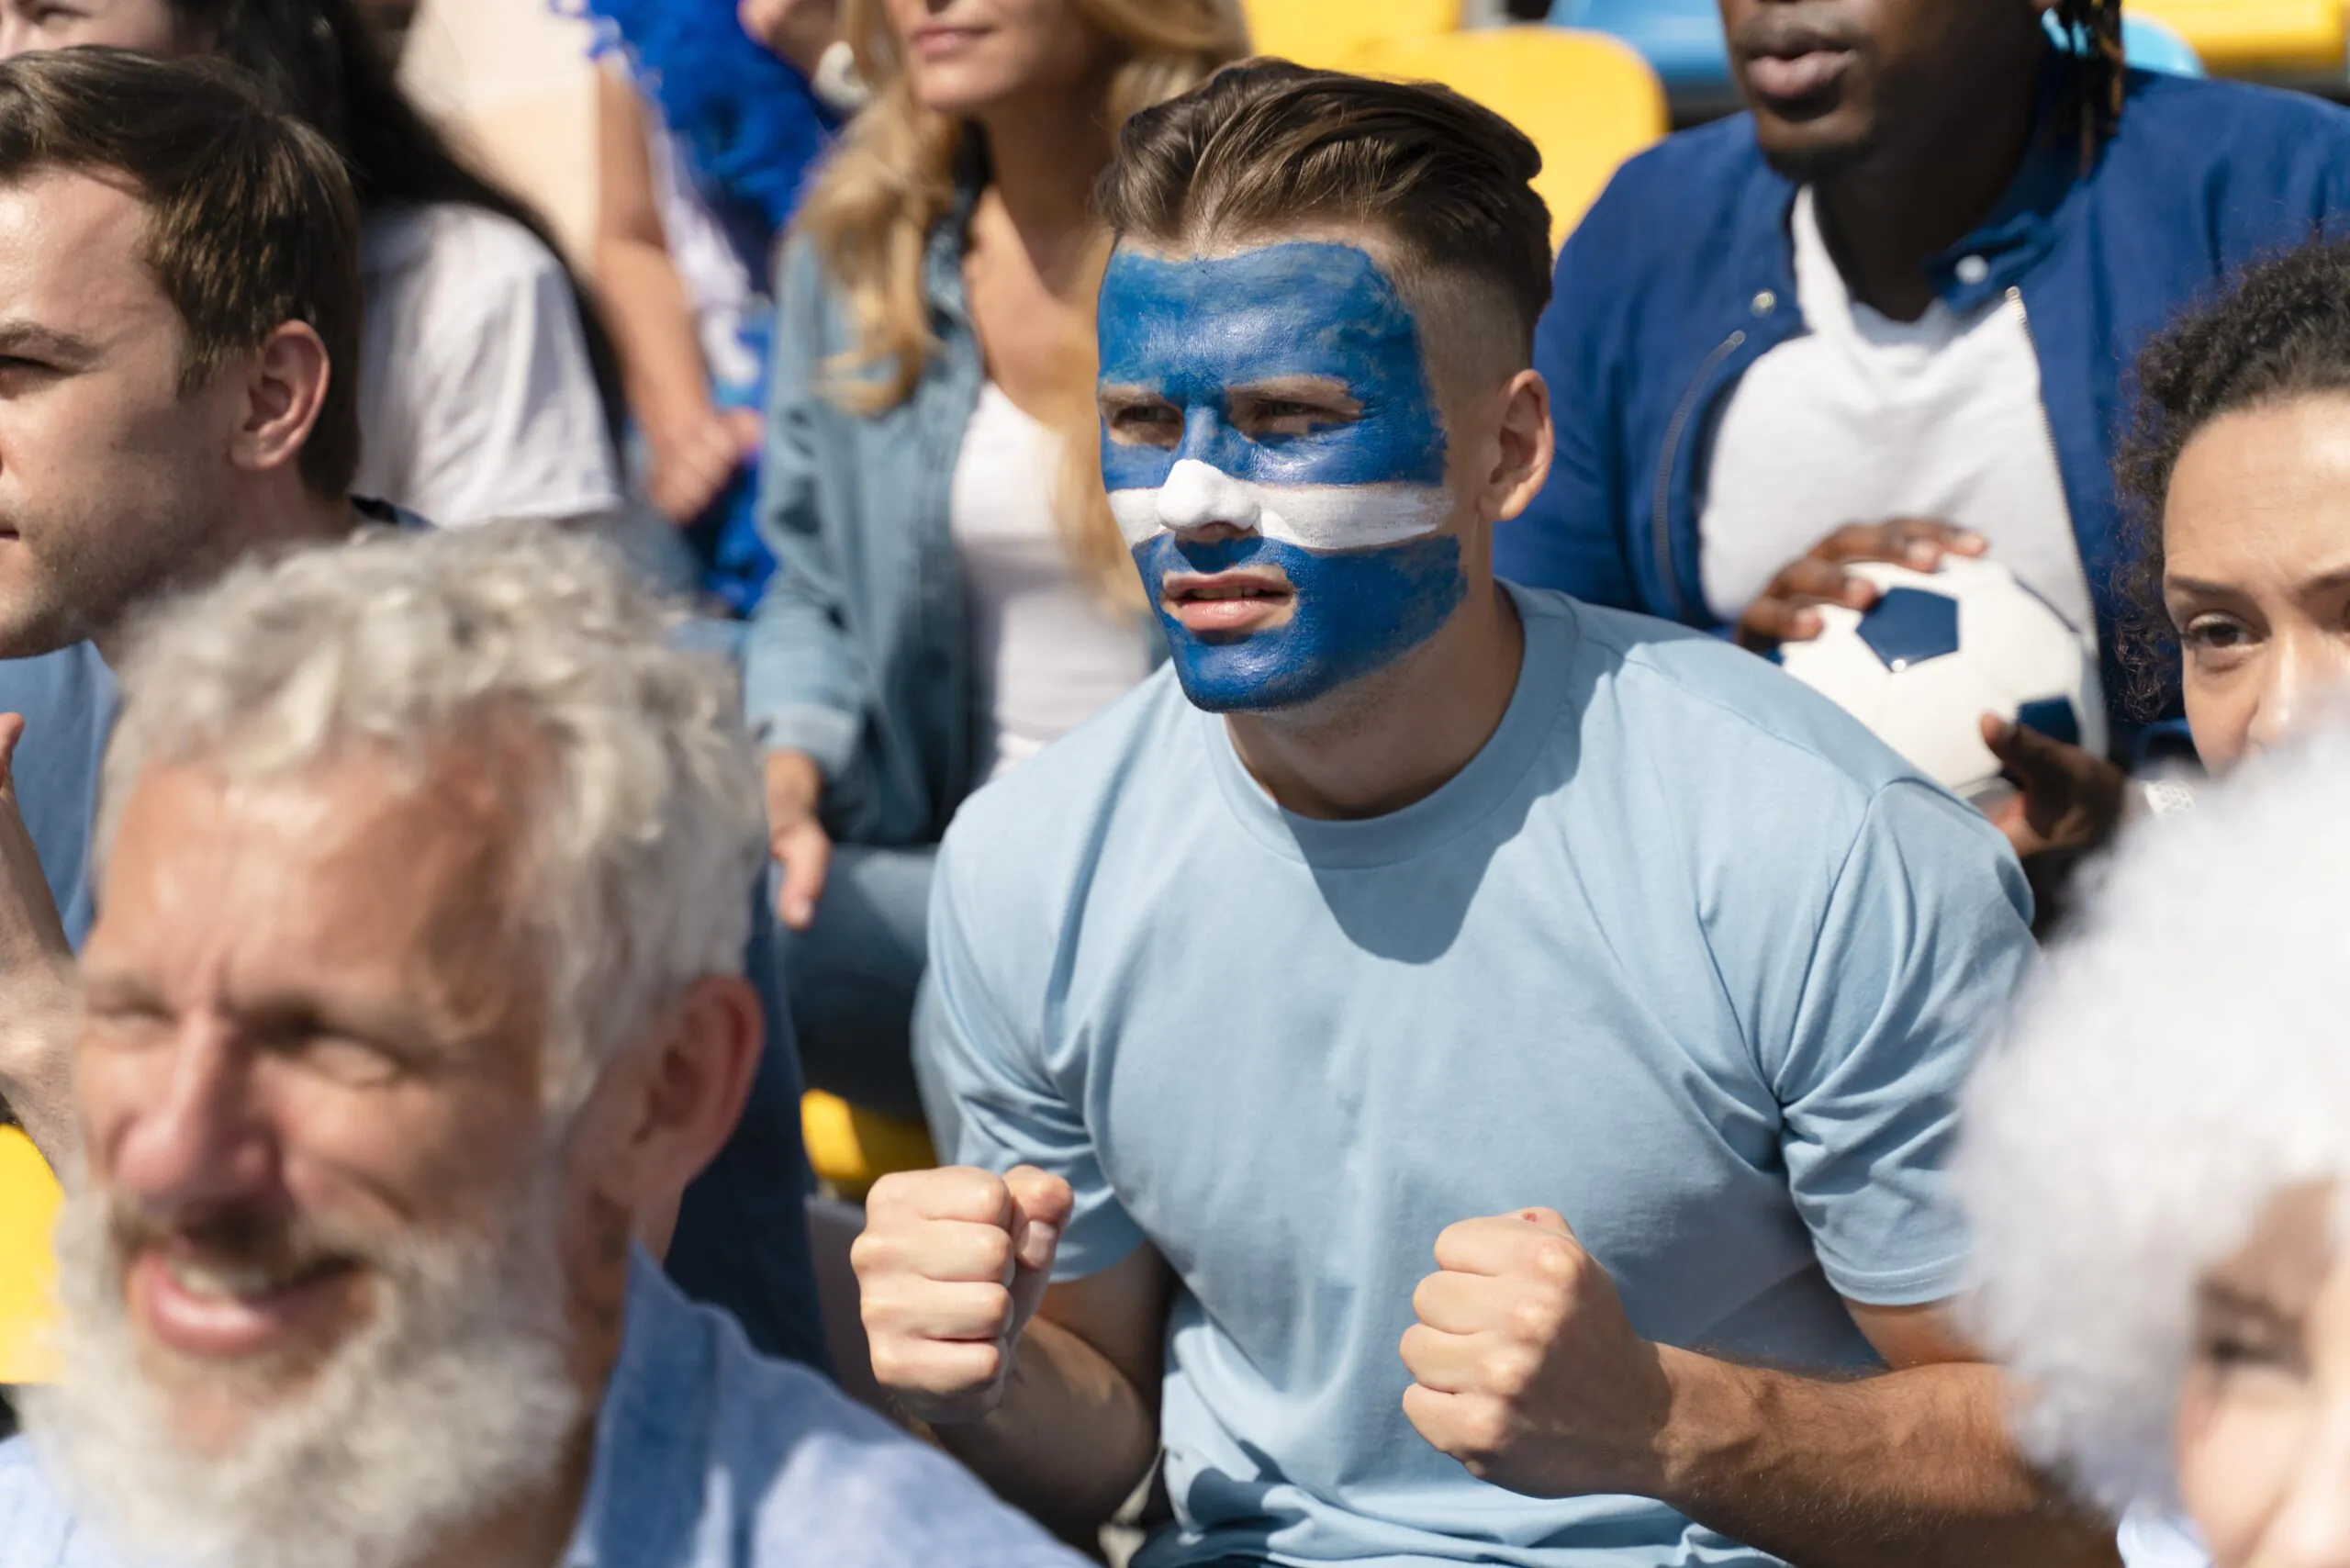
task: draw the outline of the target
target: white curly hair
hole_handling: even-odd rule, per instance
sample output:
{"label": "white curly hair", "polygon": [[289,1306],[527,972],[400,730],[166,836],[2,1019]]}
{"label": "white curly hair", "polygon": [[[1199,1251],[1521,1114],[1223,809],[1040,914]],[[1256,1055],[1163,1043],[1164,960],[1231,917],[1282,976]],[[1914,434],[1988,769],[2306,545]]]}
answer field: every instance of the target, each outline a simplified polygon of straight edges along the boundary
{"label": "white curly hair", "polygon": [[285,775],[353,745],[378,745],[411,767],[427,767],[437,749],[493,733],[523,747],[521,907],[513,912],[543,956],[557,1039],[549,1043],[549,1097],[576,1102],[609,1056],[640,1031],[655,1008],[699,976],[741,973],[765,836],[755,756],[728,661],[683,646],[684,614],[640,588],[610,548],[544,524],[504,523],[464,531],[369,530],[347,543],[245,562],[204,589],[165,603],[140,622],[118,666],[121,709],[106,760],[94,859],[102,867],[123,801],[145,768],[191,760],[242,778]]}
{"label": "white curly hair", "polygon": [[2190,1358],[2196,1278],[2242,1245],[2270,1200],[2284,1187],[2350,1174],[2350,728],[2329,726],[2242,768],[2188,814],[2143,825],[2087,890],[2076,932],[2050,955],[2002,1041],[1979,1068],[1965,1101],[1956,1172],[1975,1247],[1973,1331],[2020,1379],[2020,1430],[2029,1450],[2109,1505],[2139,1499],[2177,1505],[2171,1427]]}

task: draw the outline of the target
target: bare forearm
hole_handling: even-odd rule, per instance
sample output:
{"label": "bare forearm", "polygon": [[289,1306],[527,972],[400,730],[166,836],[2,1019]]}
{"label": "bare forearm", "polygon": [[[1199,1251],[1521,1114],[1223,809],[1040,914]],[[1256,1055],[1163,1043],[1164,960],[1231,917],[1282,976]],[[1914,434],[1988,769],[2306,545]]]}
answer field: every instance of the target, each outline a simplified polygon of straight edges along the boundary
{"label": "bare forearm", "polygon": [[0,989],[10,1015],[0,1028],[0,1100],[54,1170],[66,1171],[79,1144],[71,1094],[71,1052],[75,1004],[69,977],[22,977]]}
{"label": "bare forearm", "polygon": [[693,309],[667,252],[656,242],[609,232],[598,241],[597,278],[609,319],[619,341],[629,399],[644,424],[664,429],[694,413],[708,413],[711,404]]}
{"label": "bare forearm", "polygon": [[2111,1525],[2071,1508],[2023,1463],[2005,1432],[2003,1386],[1996,1369],[1979,1364],[1940,1364],[1847,1382],[1830,1382],[1665,1350],[1673,1406],[1664,1462],[1664,1500],[1717,1531],[1785,1558],[1797,1568],[1878,1568],[1888,1562],[1930,1568],[1998,1564],[2002,1568],[2104,1568],[2117,1562]]}
{"label": "bare forearm", "polygon": [[1082,1339],[1046,1319],[1033,1321],[1019,1343],[1011,1375],[996,1409],[981,1421],[934,1428],[937,1439],[1002,1495],[1072,1540],[1088,1540],[1126,1499],[1156,1457],[1158,1442],[1155,1400],[1147,1400],[1124,1373]]}

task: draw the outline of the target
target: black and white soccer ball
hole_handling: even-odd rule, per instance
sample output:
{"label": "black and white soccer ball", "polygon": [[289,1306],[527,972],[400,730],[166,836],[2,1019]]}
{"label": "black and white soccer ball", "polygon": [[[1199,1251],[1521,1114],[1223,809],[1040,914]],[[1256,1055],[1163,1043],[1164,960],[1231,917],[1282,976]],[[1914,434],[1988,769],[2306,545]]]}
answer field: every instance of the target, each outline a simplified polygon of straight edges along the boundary
{"label": "black and white soccer ball", "polygon": [[1886,563],[1856,563],[1845,569],[1877,585],[1881,597],[1865,612],[1821,605],[1823,631],[1817,639],[1783,644],[1778,655],[1784,668],[1845,708],[1925,774],[1987,812],[2009,792],[1998,761],[1982,741],[1978,719],[1986,711],[2101,756],[2107,745],[2107,718],[2094,642],[2005,567],[1988,559],[1946,556],[1939,571],[1920,572]]}

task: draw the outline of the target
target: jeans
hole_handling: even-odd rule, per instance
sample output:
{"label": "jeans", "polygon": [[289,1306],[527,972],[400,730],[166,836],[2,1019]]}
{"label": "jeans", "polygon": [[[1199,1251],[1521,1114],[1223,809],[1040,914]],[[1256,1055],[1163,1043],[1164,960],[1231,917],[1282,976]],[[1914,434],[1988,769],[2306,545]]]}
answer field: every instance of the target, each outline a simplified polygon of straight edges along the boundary
{"label": "jeans", "polygon": [[809,1084],[867,1109],[919,1122],[923,1114],[912,1071],[911,1023],[915,998],[926,963],[926,914],[936,846],[884,848],[838,845],[811,924],[806,933],[778,932],[779,969]]}

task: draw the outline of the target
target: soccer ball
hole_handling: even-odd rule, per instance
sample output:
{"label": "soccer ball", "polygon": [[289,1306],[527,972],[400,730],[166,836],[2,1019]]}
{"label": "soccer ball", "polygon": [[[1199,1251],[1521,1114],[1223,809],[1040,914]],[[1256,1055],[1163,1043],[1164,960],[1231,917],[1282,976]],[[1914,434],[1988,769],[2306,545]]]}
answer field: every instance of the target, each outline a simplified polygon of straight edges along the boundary
{"label": "soccer ball", "polygon": [[2012,790],[2000,778],[2001,766],[1981,739],[1978,717],[1986,711],[2101,756],[2107,744],[2106,714],[2094,644],[2005,567],[1986,559],[1946,555],[1939,571],[1924,573],[1885,563],[1854,563],[1845,569],[1877,585],[1881,597],[1864,612],[1828,604],[1818,607],[1824,628],[1818,639],[1783,644],[1777,655],[1784,668],[1845,708],[1925,774],[1987,812]]}

